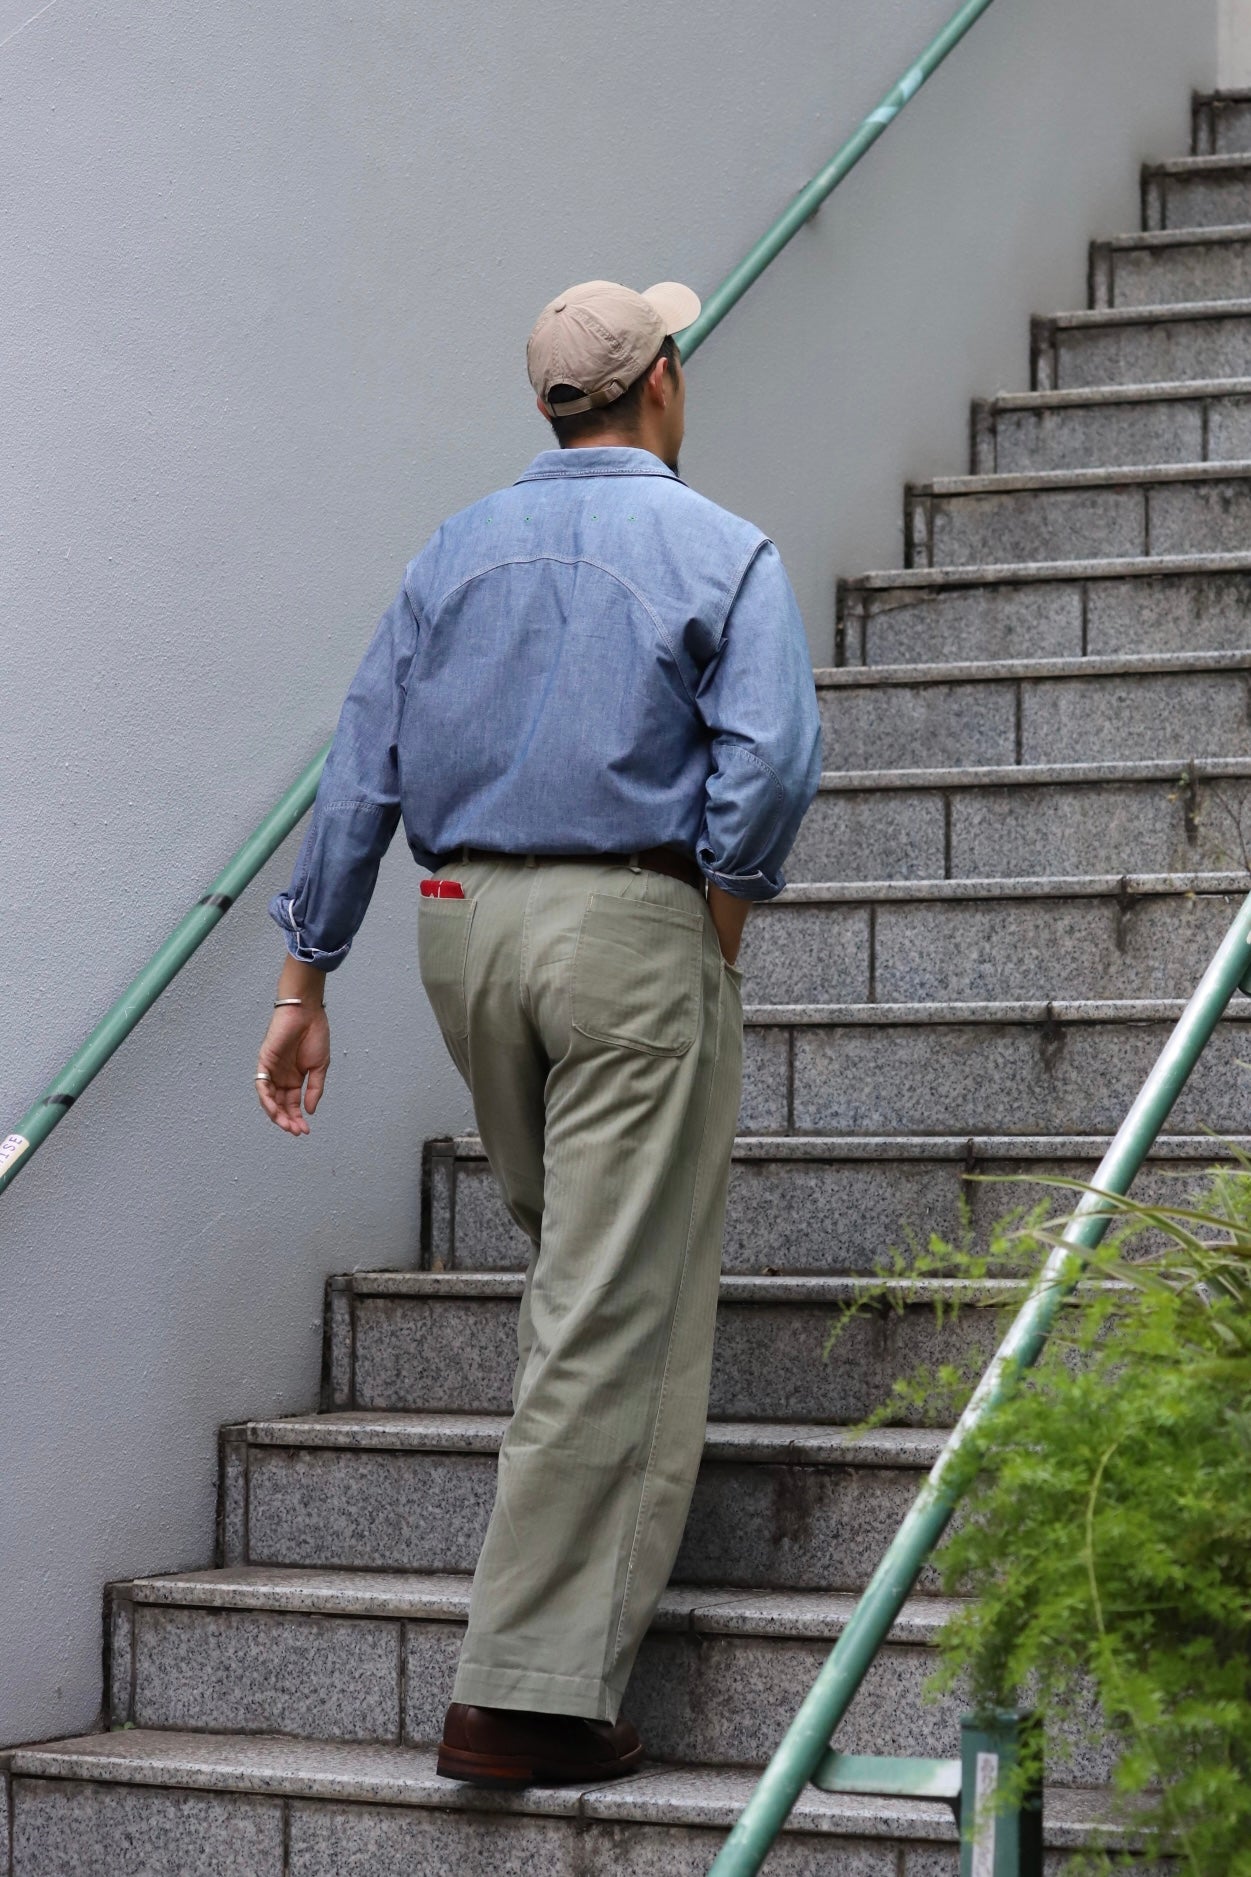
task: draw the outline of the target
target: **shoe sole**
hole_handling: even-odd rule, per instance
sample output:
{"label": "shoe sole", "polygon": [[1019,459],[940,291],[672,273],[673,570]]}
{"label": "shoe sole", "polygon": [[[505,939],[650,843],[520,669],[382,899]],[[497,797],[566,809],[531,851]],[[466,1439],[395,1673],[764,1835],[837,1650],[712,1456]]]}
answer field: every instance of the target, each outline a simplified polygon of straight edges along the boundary
{"label": "shoe sole", "polygon": [[532,1785],[590,1784],[620,1777],[634,1770],[643,1761],[644,1749],[640,1746],[613,1762],[597,1763],[539,1760],[521,1756],[481,1754],[470,1750],[440,1746],[435,1769],[439,1776],[479,1786],[516,1789]]}

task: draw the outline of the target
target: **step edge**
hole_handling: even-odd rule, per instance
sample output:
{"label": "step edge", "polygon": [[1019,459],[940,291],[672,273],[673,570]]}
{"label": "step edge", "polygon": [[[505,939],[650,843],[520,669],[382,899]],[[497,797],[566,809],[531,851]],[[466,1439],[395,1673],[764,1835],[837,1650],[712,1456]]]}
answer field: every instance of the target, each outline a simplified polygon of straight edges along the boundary
{"label": "step edge", "polygon": [[1251,648],[1128,654],[1094,654],[1066,657],[838,667],[813,667],[817,691],[853,691],[925,686],[1050,681],[1059,682],[1104,677],[1168,675],[1179,676],[1251,670]]}
{"label": "step edge", "polygon": [[[9,1750],[11,1772],[20,1778],[268,1795],[277,1797],[431,1809],[720,1830],[731,1827],[760,1777],[758,1769],[650,1765],[630,1780],[583,1788],[541,1789],[485,1796],[434,1775],[434,1749],[312,1743],[292,1736],[168,1733],[136,1728],[124,1734],[75,1736]],[[942,1803],[823,1794],[809,1787],[801,1796],[783,1828],[785,1833],[955,1843],[958,1835],[950,1809]],[[1047,1792],[1045,1841],[1050,1849],[1122,1843],[1125,1829],[1095,1811],[1100,1795],[1059,1787]]]}
{"label": "step edge", "polygon": [[879,569],[841,578],[839,585],[845,593],[892,591],[924,592],[982,586],[1072,583],[1094,580],[1123,580],[1251,573],[1251,553],[1180,556],[1137,556],[1092,560],[1001,563],[970,563],[953,567],[905,569]]}

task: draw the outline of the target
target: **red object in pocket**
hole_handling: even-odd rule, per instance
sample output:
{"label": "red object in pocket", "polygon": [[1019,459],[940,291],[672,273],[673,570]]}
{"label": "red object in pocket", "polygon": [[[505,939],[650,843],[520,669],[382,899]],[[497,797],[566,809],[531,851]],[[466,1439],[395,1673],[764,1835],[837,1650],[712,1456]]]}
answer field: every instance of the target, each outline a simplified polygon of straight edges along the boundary
{"label": "red object in pocket", "polygon": [[428,878],[421,881],[420,890],[423,897],[464,899],[463,887],[457,881]]}

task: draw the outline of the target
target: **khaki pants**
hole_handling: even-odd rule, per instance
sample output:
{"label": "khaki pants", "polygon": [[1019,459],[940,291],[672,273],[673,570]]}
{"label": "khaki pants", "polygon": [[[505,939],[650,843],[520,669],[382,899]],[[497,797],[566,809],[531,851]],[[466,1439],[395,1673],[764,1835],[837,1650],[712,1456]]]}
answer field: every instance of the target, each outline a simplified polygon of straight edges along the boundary
{"label": "khaki pants", "polygon": [[454,1700],[612,1720],[678,1548],[703,1447],[728,1172],[740,1094],[743,1022],[738,973],[724,964],[707,904],[687,883],[618,863],[532,862],[511,858],[449,862],[442,874],[463,884],[465,899],[421,898],[419,920],[422,979],[452,1056],[470,1087],[483,1144],[510,1211],[534,1245],[521,1306],[513,1415],[500,1453],[497,1496],[476,1574]]}

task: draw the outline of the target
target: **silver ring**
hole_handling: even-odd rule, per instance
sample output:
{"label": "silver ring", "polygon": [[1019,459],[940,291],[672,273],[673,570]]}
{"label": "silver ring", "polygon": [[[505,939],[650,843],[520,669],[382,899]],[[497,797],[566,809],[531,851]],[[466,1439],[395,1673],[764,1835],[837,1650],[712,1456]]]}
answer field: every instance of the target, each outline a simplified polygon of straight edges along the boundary
{"label": "silver ring", "polygon": [[258,1072],[254,1077],[254,1081],[268,1081],[272,1080],[271,1075],[267,1072]]}

